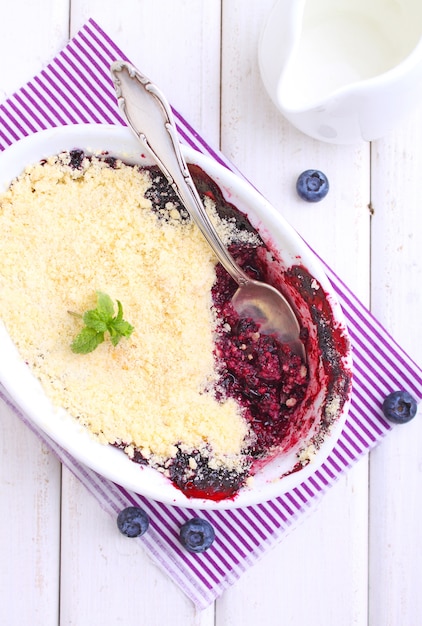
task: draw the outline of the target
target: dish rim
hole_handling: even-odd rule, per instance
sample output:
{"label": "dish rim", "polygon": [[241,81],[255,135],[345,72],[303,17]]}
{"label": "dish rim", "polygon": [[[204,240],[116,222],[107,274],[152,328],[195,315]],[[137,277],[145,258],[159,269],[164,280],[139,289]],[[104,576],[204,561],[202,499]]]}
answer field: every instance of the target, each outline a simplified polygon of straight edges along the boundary
{"label": "dish rim", "polygon": [[[350,400],[350,390],[340,415],[318,451],[316,458],[301,470],[277,479],[282,471],[277,464],[268,477],[264,478],[267,466],[252,481],[252,486],[243,486],[234,498],[218,501],[200,498],[188,498],[167,479],[154,469],[134,463],[121,451],[112,446],[99,443],[88,431],[62,409],[54,408],[44,393],[39,382],[22,361],[0,318],[0,382],[26,417],[77,460],[103,476],[127,489],[167,504],[193,509],[226,509],[243,507],[261,503],[283,495],[307,479],[322,465],[334,447],[346,419]],[[64,150],[78,148],[92,154],[106,151],[128,162],[140,162],[146,165],[152,162],[142,152],[140,144],[127,127],[101,124],[77,124],[40,131],[15,143],[0,154],[0,193],[6,190],[12,181],[26,166]],[[347,334],[347,326],[339,303],[319,260],[285,219],[250,183],[220,163],[190,147],[182,145],[182,149],[187,162],[199,165],[216,183],[230,202],[242,211],[249,204],[248,218],[264,239],[266,234],[272,238],[282,236],[289,241],[292,249],[289,253],[283,248],[283,259],[290,263],[301,261],[321,285],[328,297],[335,321]],[[344,366],[351,370],[351,351],[349,350]],[[247,198],[244,202],[235,202],[234,197]],[[253,206],[254,216],[249,207]]]}

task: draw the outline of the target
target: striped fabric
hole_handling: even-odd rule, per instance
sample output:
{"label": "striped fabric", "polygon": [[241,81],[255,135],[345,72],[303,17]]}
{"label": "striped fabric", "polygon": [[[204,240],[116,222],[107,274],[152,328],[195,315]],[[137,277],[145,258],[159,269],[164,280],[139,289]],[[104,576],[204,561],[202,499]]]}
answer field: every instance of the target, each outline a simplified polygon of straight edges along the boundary
{"label": "striped fabric", "polygon": [[[381,440],[391,427],[381,417],[381,403],[386,394],[396,389],[405,388],[419,400],[422,396],[422,371],[418,368],[335,274],[324,264],[325,270],[335,289],[346,316],[354,350],[354,388],[350,412],[340,440],[324,465],[297,488],[285,495],[267,503],[233,511],[198,511],[199,515],[208,519],[216,529],[216,540],[212,548],[204,554],[192,555],[181,549],[178,540],[178,528],[193,513],[185,509],[167,506],[127,491],[81,465],[34,426],[15,406],[5,390],[0,388],[0,396],[16,413],[58,456],[61,460],[81,481],[106,510],[115,517],[117,512],[129,504],[142,505],[151,517],[150,531],[140,539],[153,560],[164,569],[199,608],[204,608],[234,582],[267,551],[270,546],[279,541],[314,508],[321,496],[343,472]],[[109,66],[115,59],[125,59],[125,55],[91,19],[55,59],[37,76],[0,106],[0,150],[27,135],[51,127],[76,123],[122,123],[109,73]],[[210,156],[231,169],[236,169],[223,155],[206,144],[193,128],[175,111],[181,138],[187,144]]]}

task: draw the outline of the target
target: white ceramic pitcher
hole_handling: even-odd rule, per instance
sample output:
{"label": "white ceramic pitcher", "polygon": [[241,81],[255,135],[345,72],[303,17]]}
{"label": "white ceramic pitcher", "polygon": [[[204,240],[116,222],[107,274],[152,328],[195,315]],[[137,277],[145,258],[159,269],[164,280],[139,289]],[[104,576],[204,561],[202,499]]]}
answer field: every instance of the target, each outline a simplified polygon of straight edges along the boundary
{"label": "white ceramic pitcher", "polygon": [[307,135],[327,142],[343,144],[380,138],[386,134],[418,103],[422,106],[422,0],[278,0],[271,11],[262,33],[259,48],[259,65],[264,85],[278,108],[291,123]]}

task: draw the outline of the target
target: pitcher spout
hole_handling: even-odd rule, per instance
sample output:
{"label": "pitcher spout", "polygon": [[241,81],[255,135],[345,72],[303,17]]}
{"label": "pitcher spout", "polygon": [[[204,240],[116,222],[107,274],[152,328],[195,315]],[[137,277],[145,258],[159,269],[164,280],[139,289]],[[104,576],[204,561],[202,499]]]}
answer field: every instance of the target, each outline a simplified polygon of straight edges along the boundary
{"label": "pitcher spout", "polygon": [[352,3],[348,0],[279,0],[273,8],[262,33],[259,50],[260,69],[264,84],[275,104],[287,119],[300,130],[314,138],[335,143],[352,143],[357,141],[377,139],[390,131],[422,95],[422,2],[418,0],[397,0],[393,3],[387,3],[383,0],[356,0]]}

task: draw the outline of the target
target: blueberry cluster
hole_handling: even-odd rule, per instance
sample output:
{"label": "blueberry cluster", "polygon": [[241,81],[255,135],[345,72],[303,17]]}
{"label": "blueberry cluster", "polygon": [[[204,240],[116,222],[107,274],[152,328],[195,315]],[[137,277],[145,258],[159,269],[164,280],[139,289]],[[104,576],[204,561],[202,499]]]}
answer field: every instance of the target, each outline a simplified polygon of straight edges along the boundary
{"label": "blueberry cluster", "polygon": [[[189,519],[181,526],[179,536],[182,546],[191,553],[200,553],[206,551],[212,544],[215,538],[215,532],[213,527],[207,520],[196,517]],[[149,519],[148,515],[141,507],[129,506],[119,512],[117,519],[117,525],[121,533],[129,538],[140,537],[145,534],[149,527]]]}

